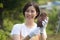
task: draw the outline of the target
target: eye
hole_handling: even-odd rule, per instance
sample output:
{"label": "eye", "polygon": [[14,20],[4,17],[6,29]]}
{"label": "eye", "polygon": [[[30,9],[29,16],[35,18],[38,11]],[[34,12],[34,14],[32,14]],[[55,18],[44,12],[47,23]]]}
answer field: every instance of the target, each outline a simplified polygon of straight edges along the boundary
{"label": "eye", "polygon": [[31,13],[34,13],[34,10],[31,10]]}
{"label": "eye", "polygon": [[29,10],[26,10],[26,12],[29,12]]}

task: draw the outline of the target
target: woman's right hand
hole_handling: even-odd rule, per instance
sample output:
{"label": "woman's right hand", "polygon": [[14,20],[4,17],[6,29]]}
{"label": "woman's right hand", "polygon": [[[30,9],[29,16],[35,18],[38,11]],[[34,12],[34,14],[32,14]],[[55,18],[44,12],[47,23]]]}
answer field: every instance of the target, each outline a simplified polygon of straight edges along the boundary
{"label": "woman's right hand", "polygon": [[40,27],[38,27],[34,29],[29,35],[31,37],[35,36],[36,35],[40,34]]}

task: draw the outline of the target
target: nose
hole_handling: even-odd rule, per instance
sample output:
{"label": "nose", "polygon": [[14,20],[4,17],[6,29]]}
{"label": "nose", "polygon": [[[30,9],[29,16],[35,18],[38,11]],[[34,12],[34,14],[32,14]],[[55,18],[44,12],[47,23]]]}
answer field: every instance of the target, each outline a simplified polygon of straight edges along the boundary
{"label": "nose", "polygon": [[31,12],[27,13],[30,15],[31,15]]}

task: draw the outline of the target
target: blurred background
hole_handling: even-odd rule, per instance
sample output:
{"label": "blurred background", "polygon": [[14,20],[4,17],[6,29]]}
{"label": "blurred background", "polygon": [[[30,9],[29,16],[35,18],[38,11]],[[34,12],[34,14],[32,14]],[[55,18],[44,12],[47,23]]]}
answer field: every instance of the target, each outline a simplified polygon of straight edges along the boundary
{"label": "blurred background", "polygon": [[10,33],[12,29],[14,24],[21,23],[25,22],[24,21],[24,17],[22,13],[23,8],[26,3],[30,1],[34,1],[38,3],[40,6],[38,7],[43,8],[47,11],[49,17],[49,21],[47,27],[47,31],[46,29],[48,36],[47,40],[60,40],[60,0],[0,0],[0,40],[11,40],[10,35]]}

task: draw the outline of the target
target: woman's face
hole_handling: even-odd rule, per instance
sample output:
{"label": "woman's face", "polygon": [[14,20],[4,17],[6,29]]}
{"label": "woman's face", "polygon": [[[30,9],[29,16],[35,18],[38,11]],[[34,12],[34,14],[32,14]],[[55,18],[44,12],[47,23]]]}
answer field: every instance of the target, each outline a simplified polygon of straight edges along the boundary
{"label": "woman's face", "polygon": [[37,13],[34,7],[33,6],[29,6],[25,12],[25,18],[28,20],[35,19],[35,18],[37,15]]}

